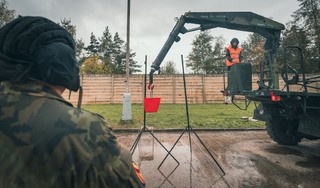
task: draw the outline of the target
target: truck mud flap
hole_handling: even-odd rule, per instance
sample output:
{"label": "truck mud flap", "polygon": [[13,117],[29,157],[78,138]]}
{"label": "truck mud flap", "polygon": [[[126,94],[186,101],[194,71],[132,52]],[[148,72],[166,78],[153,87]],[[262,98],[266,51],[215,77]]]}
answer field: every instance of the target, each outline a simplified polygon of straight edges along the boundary
{"label": "truck mud flap", "polygon": [[254,110],[253,119],[254,119],[266,122],[268,121],[268,114],[265,108],[263,106],[261,102]]}

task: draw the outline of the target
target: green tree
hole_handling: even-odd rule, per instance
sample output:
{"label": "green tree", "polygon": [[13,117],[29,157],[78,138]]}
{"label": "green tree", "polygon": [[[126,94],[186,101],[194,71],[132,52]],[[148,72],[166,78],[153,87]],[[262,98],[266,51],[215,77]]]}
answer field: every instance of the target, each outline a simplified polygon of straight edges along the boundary
{"label": "green tree", "polygon": [[294,20],[294,24],[298,26],[306,32],[307,36],[310,40],[310,44],[309,46],[312,53],[308,55],[311,55],[313,59],[317,59],[319,63],[318,68],[320,69],[320,62],[319,62],[320,56],[320,0],[298,0],[298,2],[300,2],[299,8],[298,10],[294,12],[293,16]]}
{"label": "green tree", "polygon": [[125,48],[124,44],[125,44],[124,40],[121,39],[118,32],[116,32],[113,38],[112,49],[112,53],[116,56],[120,54],[121,54],[121,53]]}
{"label": "green tree", "polygon": [[[126,69],[125,63],[126,65],[126,45],[124,41],[124,40],[121,39],[118,33],[119,32],[116,32],[113,38],[112,53],[112,54],[114,58],[114,73],[117,74],[123,74],[126,72],[125,67]],[[132,53],[130,49],[129,62],[129,74],[140,72],[141,65],[139,65],[136,63],[138,62],[133,59],[136,55],[136,53]]]}
{"label": "green tree", "polygon": [[193,46],[191,52],[189,53],[186,66],[191,68],[192,71],[197,74],[201,73],[202,74],[207,73],[206,67],[208,67],[207,63],[208,65],[212,61],[212,57],[213,49],[212,42],[213,38],[208,31],[203,31],[199,33],[201,34],[196,35],[196,36],[192,43]]}
{"label": "green tree", "polygon": [[136,53],[130,53],[129,58],[129,74],[141,72],[140,67],[141,69],[141,65],[136,64],[139,63],[133,59],[136,55]]}
{"label": "green tree", "polygon": [[113,40],[111,52],[113,57],[112,61],[114,66],[114,73],[119,74],[124,74],[125,72],[125,63],[126,53],[125,51],[126,49],[124,45],[125,44],[124,40],[122,40],[117,32],[116,32],[113,38]]}
{"label": "green tree", "polygon": [[253,66],[253,71],[255,72],[259,72],[260,68],[259,66],[263,59],[264,59],[265,53],[264,45],[266,40],[265,39],[265,38],[256,33],[253,33],[248,36],[248,38],[242,43],[241,48],[242,46],[242,55],[244,59],[243,60],[244,62],[251,63]]}
{"label": "green tree", "polygon": [[[114,74],[125,74],[126,72],[126,52],[124,51],[122,51],[121,54],[117,55],[115,58],[116,63],[114,69]],[[136,55],[136,53],[130,53],[129,60],[129,74],[140,72],[141,65],[139,65],[136,63],[138,62],[133,59]]]}
{"label": "green tree", "polygon": [[[106,27],[101,37],[97,39],[97,38],[92,32],[90,38],[90,43],[85,49],[89,55],[98,58],[100,63],[102,63],[104,67],[108,67],[109,72],[111,68],[111,73],[116,74],[125,74],[125,57],[126,59],[125,42],[120,37],[118,33],[116,32],[113,37],[109,30],[109,27]],[[131,74],[136,72],[140,72],[141,65],[138,65],[136,61],[133,58],[135,57],[135,53],[130,53],[129,69],[129,73]]]}
{"label": "green tree", "polygon": [[114,60],[112,51],[113,45],[112,35],[109,30],[109,27],[106,27],[102,35],[103,36],[98,38],[98,39],[100,43],[100,47],[99,47],[101,52],[100,53],[101,58],[106,67],[111,67],[112,69],[112,73],[114,69],[115,65],[114,67],[114,63],[113,65]]}
{"label": "green tree", "polygon": [[222,69],[221,70],[221,65],[225,64],[224,63],[224,50],[225,40],[222,36],[216,37],[211,36],[209,32],[210,31],[204,31],[199,33],[195,38],[192,43],[193,47],[192,46],[192,51],[189,53],[187,61],[187,67],[191,67],[191,69],[194,73],[199,74],[209,74],[220,73]]}
{"label": "green tree", "polygon": [[112,35],[109,30],[109,27],[106,27],[102,35],[102,37],[99,37],[100,47],[101,52],[104,59],[108,59],[110,61],[111,56],[112,52],[113,44]]}
{"label": "green tree", "polygon": [[6,0],[0,0],[0,28],[6,24],[7,23],[11,21],[16,17],[15,12],[15,10],[11,10],[8,8],[8,4]]}
{"label": "green tree", "polygon": [[98,53],[99,51],[100,53],[100,44],[93,32],[91,32],[90,40],[90,44],[86,47],[85,48],[85,49],[89,55],[97,55]]}
{"label": "green tree", "polygon": [[101,52],[100,49],[100,43],[92,31],[91,33],[90,40],[90,44],[84,48],[88,55],[88,57],[84,57],[83,61],[81,63],[81,73],[86,74],[106,74],[112,72],[112,67],[111,69],[109,65],[108,67],[103,60],[103,58],[98,54]]}
{"label": "green tree", "polygon": [[175,66],[176,66],[174,62],[173,61],[169,61],[167,62],[162,66],[160,68],[160,74],[171,75],[177,74],[178,72]]}
{"label": "green tree", "polygon": [[84,49],[85,47],[85,44],[82,39],[77,39],[76,42],[76,55],[77,59],[81,64],[84,59],[85,57]]}
{"label": "green tree", "polygon": [[60,24],[59,22],[58,24],[65,29],[70,33],[74,40],[76,40],[76,26],[71,24],[71,19],[64,18],[60,20]]}
{"label": "green tree", "polygon": [[[312,44],[309,37],[307,35],[306,31],[298,26],[291,22],[286,25],[286,29],[282,34],[282,40],[280,48],[280,56],[283,56],[283,51],[285,47],[291,45],[295,46],[299,46],[302,50],[302,52],[304,55],[306,65],[305,67],[305,71],[308,72],[312,72],[316,66],[316,62],[317,63],[314,59],[313,55],[311,55],[315,52],[312,50]],[[294,68],[299,71],[300,71],[301,67],[300,62],[300,56],[297,51],[294,49],[292,50],[287,50],[286,57],[281,58],[279,58],[280,62],[284,63],[283,62],[284,58],[286,58],[287,63],[288,63]]]}
{"label": "green tree", "polygon": [[218,36],[213,38],[213,45],[212,62],[209,64],[206,66],[207,73],[213,74],[222,73],[222,66],[226,65],[225,64],[225,47],[226,41],[222,36]]}
{"label": "green tree", "polygon": [[112,67],[105,65],[101,60],[99,56],[95,55],[92,55],[87,58],[86,57],[81,65],[81,73],[84,74],[111,74],[112,72]]}

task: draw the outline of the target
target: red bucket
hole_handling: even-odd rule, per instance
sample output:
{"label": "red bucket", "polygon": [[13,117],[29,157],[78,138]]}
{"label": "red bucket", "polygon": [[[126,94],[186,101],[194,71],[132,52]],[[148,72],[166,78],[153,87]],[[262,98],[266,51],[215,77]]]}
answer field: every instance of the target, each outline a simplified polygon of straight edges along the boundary
{"label": "red bucket", "polygon": [[162,98],[144,98],[144,108],[145,112],[150,113],[152,113],[157,112],[160,104],[160,99]]}

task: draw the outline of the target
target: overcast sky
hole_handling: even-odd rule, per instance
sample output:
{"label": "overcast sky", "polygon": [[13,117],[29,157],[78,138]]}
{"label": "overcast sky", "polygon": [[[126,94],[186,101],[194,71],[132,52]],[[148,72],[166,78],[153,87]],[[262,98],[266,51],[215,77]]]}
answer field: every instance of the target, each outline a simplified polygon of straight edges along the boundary
{"label": "overcast sky", "polygon": [[[207,12],[224,11],[251,11],[266,17],[271,17],[275,20],[284,24],[291,20],[291,14],[298,9],[298,2],[295,0],[199,0],[131,0],[131,48],[137,55],[135,59],[139,64],[143,65],[145,55],[148,55],[148,68],[156,57],[172,29],[175,24],[174,18],[179,17],[186,12],[191,11],[203,11]],[[30,15],[44,16],[56,22],[63,18],[70,18],[77,29],[77,38],[82,38],[87,46],[92,31],[99,38],[107,25],[112,34],[118,32],[122,39],[126,40],[126,22],[127,0],[7,0],[10,9],[16,10],[18,14],[25,16]],[[181,71],[180,58],[181,53],[186,57],[191,50],[191,43],[195,36],[199,32],[194,32],[183,35],[180,42],[174,44],[163,62],[173,61],[177,64],[177,68]],[[210,33],[214,36],[222,35],[228,42],[234,37],[238,37],[241,42],[246,39],[248,33],[223,29],[213,29]]]}

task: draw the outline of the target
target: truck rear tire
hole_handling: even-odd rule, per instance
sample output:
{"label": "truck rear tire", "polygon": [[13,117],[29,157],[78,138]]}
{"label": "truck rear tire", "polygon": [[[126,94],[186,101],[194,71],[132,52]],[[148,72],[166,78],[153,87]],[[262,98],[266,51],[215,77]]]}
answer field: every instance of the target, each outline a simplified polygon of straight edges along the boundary
{"label": "truck rear tire", "polygon": [[266,124],[267,130],[269,135],[273,140],[279,144],[284,145],[296,145],[300,142],[302,137],[301,136],[298,132],[299,121],[298,119],[292,120],[288,120],[282,117],[277,116],[273,116]]}

